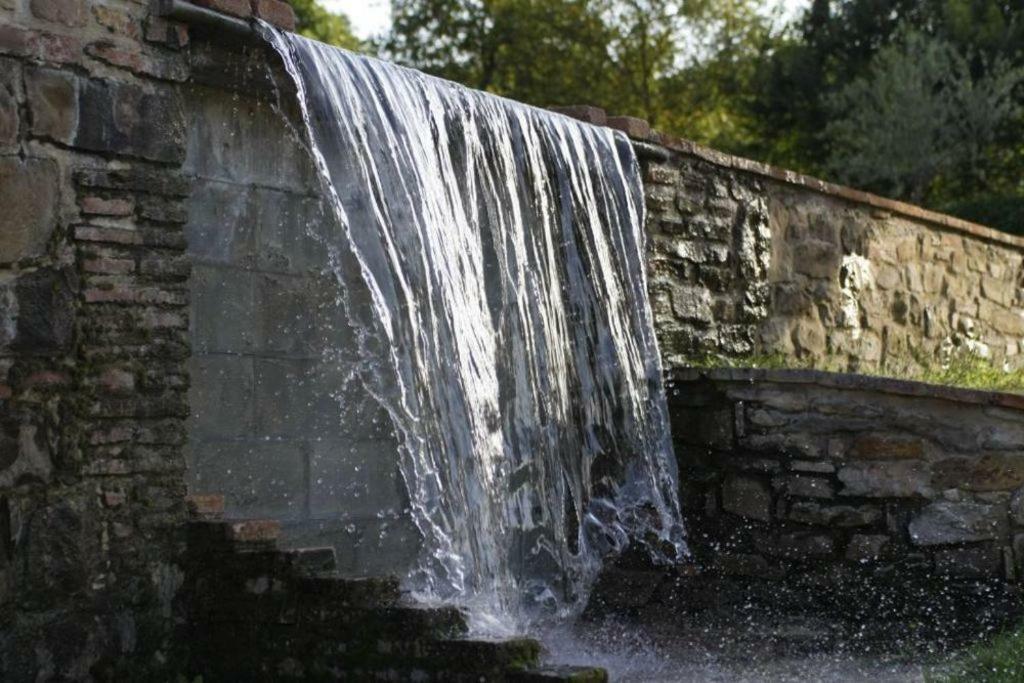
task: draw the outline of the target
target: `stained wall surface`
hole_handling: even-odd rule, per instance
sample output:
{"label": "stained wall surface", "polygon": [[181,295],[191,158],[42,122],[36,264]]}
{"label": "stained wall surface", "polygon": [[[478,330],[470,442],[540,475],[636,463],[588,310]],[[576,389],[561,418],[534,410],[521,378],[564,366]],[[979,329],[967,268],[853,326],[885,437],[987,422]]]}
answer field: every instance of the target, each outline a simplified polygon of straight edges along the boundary
{"label": "stained wall surface", "polygon": [[[209,72],[196,68],[195,84],[184,97],[190,126],[184,170],[192,181],[186,230],[192,264],[189,444],[187,448],[188,482],[191,491],[225,494],[229,517],[272,517],[284,521],[286,541],[294,546],[335,545],[341,568],[353,573],[398,572],[415,556],[417,537],[405,514],[404,487],[397,468],[397,444],[387,412],[363,388],[354,329],[343,306],[343,288],[363,291],[356,266],[339,255],[340,227],[321,197],[320,182],[291,108],[294,97],[268,51],[220,51],[206,45],[196,61],[211,65]],[[238,63],[236,81],[224,83],[225,64]],[[279,96],[287,113],[275,109]]]}

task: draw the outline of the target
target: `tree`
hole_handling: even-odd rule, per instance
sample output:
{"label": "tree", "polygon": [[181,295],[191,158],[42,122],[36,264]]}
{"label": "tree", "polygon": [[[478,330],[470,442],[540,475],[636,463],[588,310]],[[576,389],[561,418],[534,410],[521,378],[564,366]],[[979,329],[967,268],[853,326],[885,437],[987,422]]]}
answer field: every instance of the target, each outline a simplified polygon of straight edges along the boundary
{"label": "tree", "polygon": [[352,32],[350,21],[344,14],[334,13],[327,10],[315,0],[290,0],[296,15],[296,31],[301,35],[327,43],[355,51],[363,49],[362,43]]}
{"label": "tree", "polygon": [[826,106],[834,118],[824,131],[832,146],[826,167],[839,180],[916,202],[927,199],[941,177],[958,185],[961,193],[985,187],[991,160],[998,156],[993,148],[1003,129],[1018,118],[1022,111],[1013,91],[1024,82],[1024,71],[1003,60],[989,65],[983,58],[977,75],[972,74],[971,59],[947,40],[912,30],[900,36],[898,41],[878,50],[865,72],[826,100]]}
{"label": "tree", "polygon": [[392,4],[392,29],[380,43],[381,52],[388,58],[464,84],[539,105],[578,103],[603,98],[610,90],[610,57],[607,47],[611,39],[603,19],[608,6],[606,0],[395,0]]}

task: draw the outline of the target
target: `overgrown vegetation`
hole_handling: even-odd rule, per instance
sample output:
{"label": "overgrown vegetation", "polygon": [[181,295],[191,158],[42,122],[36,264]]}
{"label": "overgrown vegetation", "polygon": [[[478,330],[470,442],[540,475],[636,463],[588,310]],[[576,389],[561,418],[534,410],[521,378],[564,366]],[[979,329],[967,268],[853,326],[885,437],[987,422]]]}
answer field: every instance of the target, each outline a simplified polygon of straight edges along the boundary
{"label": "overgrown vegetation", "polygon": [[[881,369],[859,370],[864,374],[925,382],[948,386],[1017,393],[1024,393],[1024,368],[1006,369],[985,358],[969,352],[958,352],[950,355],[944,362],[934,361],[920,357],[909,358],[903,363],[890,363]],[[739,357],[729,357],[710,355],[685,360],[690,367],[707,368],[728,367],[735,368],[790,369],[813,369],[837,372],[846,371],[845,362],[837,358],[816,361],[795,359],[781,354],[762,354]]]}
{"label": "overgrown vegetation", "polygon": [[1024,626],[1017,630],[1004,633],[991,640],[976,645],[959,655],[952,663],[938,667],[926,676],[928,683],[1018,683],[1024,679]]}

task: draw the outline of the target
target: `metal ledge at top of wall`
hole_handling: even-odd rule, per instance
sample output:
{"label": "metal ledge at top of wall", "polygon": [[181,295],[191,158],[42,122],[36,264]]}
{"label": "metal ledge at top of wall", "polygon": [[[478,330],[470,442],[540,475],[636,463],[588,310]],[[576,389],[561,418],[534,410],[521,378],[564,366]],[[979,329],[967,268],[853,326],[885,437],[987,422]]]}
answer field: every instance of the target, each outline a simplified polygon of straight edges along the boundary
{"label": "metal ledge at top of wall", "polygon": [[158,12],[161,17],[188,24],[199,25],[222,29],[238,35],[253,35],[257,32],[251,21],[228,15],[194,4],[185,0],[158,0]]}

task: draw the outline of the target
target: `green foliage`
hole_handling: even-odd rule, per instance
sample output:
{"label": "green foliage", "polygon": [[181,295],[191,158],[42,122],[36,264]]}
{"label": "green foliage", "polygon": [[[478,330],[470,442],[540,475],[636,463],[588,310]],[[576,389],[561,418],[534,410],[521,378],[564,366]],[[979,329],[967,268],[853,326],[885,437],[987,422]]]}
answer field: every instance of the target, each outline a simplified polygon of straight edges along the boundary
{"label": "green foliage", "polygon": [[[861,372],[864,374],[924,382],[941,385],[1014,393],[1024,393],[1024,369],[1008,370],[967,350],[962,350],[951,354],[943,363],[916,355],[896,362],[890,362],[883,368]],[[734,357],[721,356],[712,354],[686,359],[686,365],[696,368],[812,369],[836,372],[846,371],[843,360],[835,357],[815,360],[793,358],[780,353],[769,353]]]}
{"label": "green foliage", "polygon": [[363,45],[352,32],[350,21],[346,15],[331,12],[326,9],[315,0],[290,0],[296,15],[296,29],[299,34],[330,44],[356,51],[363,49]]}
{"label": "green foliage", "polygon": [[942,174],[955,174],[961,186],[983,187],[988,160],[996,157],[993,148],[1003,128],[1020,117],[1022,109],[1013,91],[1024,82],[1024,69],[1011,67],[1004,61],[985,66],[975,78],[967,57],[947,40],[910,29],[895,42],[880,49],[870,61],[865,74],[851,81],[826,101],[831,120],[824,131],[832,146],[826,168],[843,182],[921,203]]}
{"label": "green foliage", "polygon": [[1009,631],[999,635],[990,641],[978,644],[959,656],[952,664],[941,666],[930,672],[926,678],[929,683],[1017,683],[1024,680],[1024,628],[1014,631]]}
{"label": "green foliage", "polygon": [[1024,195],[993,195],[981,194],[964,200],[954,201],[940,206],[941,210],[967,220],[997,228],[1008,233],[1024,236]]}

